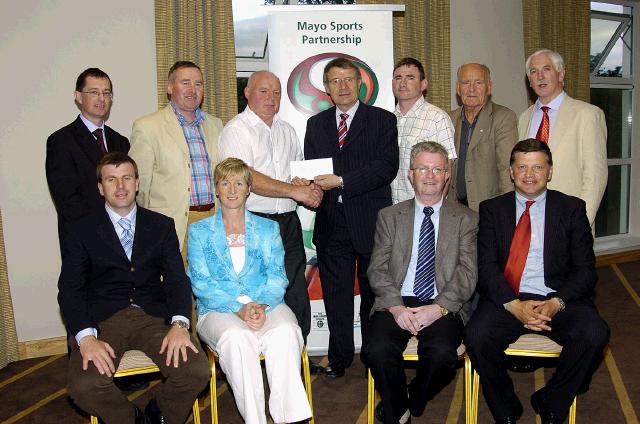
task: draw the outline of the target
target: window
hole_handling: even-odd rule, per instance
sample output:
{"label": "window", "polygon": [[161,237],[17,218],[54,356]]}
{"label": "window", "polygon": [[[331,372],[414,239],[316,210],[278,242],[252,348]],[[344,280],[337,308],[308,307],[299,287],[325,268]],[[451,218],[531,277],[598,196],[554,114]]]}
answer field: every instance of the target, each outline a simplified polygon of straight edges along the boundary
{"label": "window", "polygon": [[634,8],[631,2],[622,1],[610,2],[591,2],[591,48],[590,55],[591,89],[591,103],[604,110],[608,132],[607,145],[609,176],[606,190],[596,217],[595,230],[599,242],[614,241],[631,235],[632,221],[630,210],[633,195],[632,174],[635,169],[633,158],[633,150],[634,86],[635,82],[634,73],[633,16]]}

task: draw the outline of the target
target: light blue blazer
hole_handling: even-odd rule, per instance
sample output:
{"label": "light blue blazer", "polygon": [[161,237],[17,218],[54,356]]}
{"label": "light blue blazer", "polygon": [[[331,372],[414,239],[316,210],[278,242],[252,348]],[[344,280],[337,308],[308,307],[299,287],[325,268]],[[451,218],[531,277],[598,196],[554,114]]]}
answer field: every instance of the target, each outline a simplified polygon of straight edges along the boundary
{"label": "light blue blazer", "polygon": [[190,225],[188,231],[188,274],[191,280],[192,290],[196,297],[196,304],[199,316],[209,312],[224,312],[235,313],[244,305],[236,300],[240,295],[247,295],[255,302],[269,305],[267,312],[282,302],[288,282],[284,267],[284,250],[277,223],[245,211],[245,262],[243,268],[239,274],[234,270],[221,213],[219,209],[215,215]]}

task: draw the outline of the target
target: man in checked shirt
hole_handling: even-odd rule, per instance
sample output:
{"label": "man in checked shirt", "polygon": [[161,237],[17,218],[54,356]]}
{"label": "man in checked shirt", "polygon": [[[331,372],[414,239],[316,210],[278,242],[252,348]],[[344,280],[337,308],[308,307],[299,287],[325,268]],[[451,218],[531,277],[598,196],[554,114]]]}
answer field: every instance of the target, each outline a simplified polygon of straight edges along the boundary
{"label": "man in checked shirt", "polygon": [[410,199],[414,197],[414,191],[407,176],[409,168],[411,148],[420,141],[434,141],[444,146],[448,153],[450,166],[456,155],[453,124],[448,114],[441,109],[427,102],[424,97],[427,91],[428,83],[423,65],[416,59],[407,57],[400,60],[394,67],[392,85],[392,89],[397,102],[395,110],[398,126],[398,142],[400,153],[400,162],[397,175],[391,186],[392,190],[392,199],[394,204]]}
{"label": "man in checked shirt", "polygon": [[217,146],[222,127],[221,120],[202,111],[200,107],[203,98],[204,86],[203,74],[195,63],[186,61],[178,61],[169,69],[167,91],[170,102],[165,108],[136,120],[133,125],[130,155],[139,166],[139,187],[137,199],[139,205],[146,208],[166,215],[174,219],[183,259],[186,263],[186,231],[188,224],[212,215],[214,211],[215,190],[212,178],[212,172],[219,160]]}

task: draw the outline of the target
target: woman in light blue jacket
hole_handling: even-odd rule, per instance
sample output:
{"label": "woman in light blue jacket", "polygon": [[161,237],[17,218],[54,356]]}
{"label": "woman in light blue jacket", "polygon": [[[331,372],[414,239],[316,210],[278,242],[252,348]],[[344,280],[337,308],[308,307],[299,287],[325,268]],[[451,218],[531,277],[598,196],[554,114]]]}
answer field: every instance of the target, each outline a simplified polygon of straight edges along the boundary
{"label": "woman in light blue jacket", "polygon": [[220,207],[213,216],[194,223],[188,228],[188,270],[196,300],[198,315],[197,331],[203,341],[218,353],[220,366],[232,388],[239,411],[247,424],[266,424],[263,383],[259,355],[264,355],[270,389],[269,408],[274,423],[287,423],[300,421],[310,418],[311,412],[300,376],[300,367],[303,339],[294,314],[284,303],[283,299],[288,282],[284,268],[284,250],[276,222],[252,214],[245,209],[245,202],[250,193],[252,179],[250,168],[239,159],[229,158],[219,163],[214,172],[214,182]]}

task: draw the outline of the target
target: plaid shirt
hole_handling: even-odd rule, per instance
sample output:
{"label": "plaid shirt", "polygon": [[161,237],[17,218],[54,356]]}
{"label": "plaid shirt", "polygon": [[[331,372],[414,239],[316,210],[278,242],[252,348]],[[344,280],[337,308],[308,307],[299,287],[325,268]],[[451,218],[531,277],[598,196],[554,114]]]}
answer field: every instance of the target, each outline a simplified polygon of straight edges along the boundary
{"label": "plaid shirt", "polygon": [[453,124],[448,114],[441,109],[427,102],[423,98],[419,98],[407,113],[403,116],[397,105],[395,112],[398,124],[398,141],[400,153],[399,169],[396,177],[392,183],[392,198],[394,204],[414,197],[414,191],[407,176],[410,164],[410,155],[412,147],[420,141],[434,141],[444,146],[448,153],[450,159],[456,159]]}
{"label": "plaid shirt", "polygon": [[187,144],[190,156],[192,177],[190,196],[190,206],[204,205],[214,203],[214,191],[211,165],[206,148],[204,137],[201,130],[200,125],[205,118],[204,114],[200,108],[196,108],[194,121],[190,123],[176,110],[172,103],[173,110],[177,117],[183,131]]}

